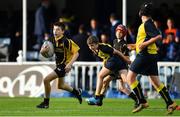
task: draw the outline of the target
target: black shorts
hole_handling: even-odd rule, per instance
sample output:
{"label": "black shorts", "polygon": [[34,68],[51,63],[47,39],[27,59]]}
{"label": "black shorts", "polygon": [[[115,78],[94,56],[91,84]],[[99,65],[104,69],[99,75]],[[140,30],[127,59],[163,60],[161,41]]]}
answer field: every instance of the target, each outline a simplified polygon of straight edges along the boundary
{"label": "black shorts", "polygon": [[65,64],[60,64],[59,66],[58,64],[54,70],[56,74],[57,74],[59,78],[64,77],[66,73],[65,70]]}
{"label": "black shorts", "polygon": [[136,74],[149,75],[158,75],[158,71],[157,60],[157,54],[153,55],[154,54],[137,54],[136,58],[135,59],[131,65],[130,68],[130,70],[136,73]]}
{"label": "black shorts", "polygon": [[123,69],[127,69],[128,68],[127,63],[117,56],[112,56],[114,57],[109,58],[106,62],[104,66],[105,67],[113,72],[117,73],[119,71]]}

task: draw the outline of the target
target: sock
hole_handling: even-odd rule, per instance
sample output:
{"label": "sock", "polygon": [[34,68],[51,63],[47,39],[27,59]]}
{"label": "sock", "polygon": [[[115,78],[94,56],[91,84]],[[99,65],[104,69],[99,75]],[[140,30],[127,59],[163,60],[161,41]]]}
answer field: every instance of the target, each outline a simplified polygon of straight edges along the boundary
{"label": "sock", "polygon": [[101,94],[100,96],[100,100],[103,100],[104,97],[105,96]]}
{"label": "sock", "polygon": [[98,99],[100,98],[100,95],[95,95],[95,98]]}
{"label": "sock", "polygon": [[49,104],[49,98],[44,98],[44,103]]}
{"label": "sock", "polygon": [[135,101],[136,103],[138,101],[137,97],[132,91],[129,95],[129,97]]}
{"label": "sock", "polygon": [[79,93],[74,87],[73,90],[71,93],[75,95],[78,95]]}
{"label": "sock", "polygon": [[104,95],[95,95],[96,100],[97,99],[100,99],[102,101],[104,97]]}
{"label": "sock", "polygon": [[136,80],[135,82],[130,85],[132,86],[130,86],[132,90],[133,90],[137,97],[139,103],[144,103],[148,102],[146,101],[144,96],[142,90],[140,83]]}
{"label": "sock", "polygon": [[170,99],[172,98],[170,97],[167,89],[162,83],[159,88],[156,89],[164,100],[167,105],[168,106],[172,104],[174,102]]}

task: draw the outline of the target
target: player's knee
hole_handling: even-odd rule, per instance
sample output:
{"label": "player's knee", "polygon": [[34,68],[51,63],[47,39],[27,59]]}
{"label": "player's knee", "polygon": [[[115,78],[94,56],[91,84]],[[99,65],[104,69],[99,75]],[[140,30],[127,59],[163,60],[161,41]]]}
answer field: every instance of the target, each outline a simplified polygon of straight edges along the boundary
{"label": "player's knee", "polygon": [[50,83],[51,82],[47,79],[49,78],[45,78],[44,81],[44,85],[46,85]]}
{"label": "player's knee", "polygon": [[101,74],[98,74],[98,78],[103,79],[105,77]]}

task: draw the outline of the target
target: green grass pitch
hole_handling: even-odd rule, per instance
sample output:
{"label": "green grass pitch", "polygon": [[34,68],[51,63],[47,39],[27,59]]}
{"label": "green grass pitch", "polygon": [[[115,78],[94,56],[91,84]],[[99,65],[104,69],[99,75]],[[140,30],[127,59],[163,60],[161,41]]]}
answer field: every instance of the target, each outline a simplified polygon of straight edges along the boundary
{"label": "green grass pitch", "polygon": [[[162,99],[147,100],[150,106],[150,107],[139,112],[134,114],[132,113],[131,112],[133,108],[133,101],[129,99],[117,99],[105,98],[104,101],[103,106],[100,107],[96,106],[90,106],[83,100],[83,104],[79,104],[77,100],[74,98],[52,98],[50,104],[50,108],[48,109],[37,109],[36,106],[38,104],[42,101],[42,98],[21,98],[23,97],[15,98],[1,97],[0,100],[0,116],[164,116],[166,112],[165,105]],[[180,111],[176,111],[171,115],[176,116],[180,116]],[[180,104],[180,100],[174,100],[179,104]]]}

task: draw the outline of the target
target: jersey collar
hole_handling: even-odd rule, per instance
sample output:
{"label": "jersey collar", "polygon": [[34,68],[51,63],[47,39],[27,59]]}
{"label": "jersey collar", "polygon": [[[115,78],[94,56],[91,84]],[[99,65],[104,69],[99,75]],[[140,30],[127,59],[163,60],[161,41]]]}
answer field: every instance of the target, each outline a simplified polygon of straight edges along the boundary
{"label": "jersey collar", "polygon": [[60,40],[60,38],[61,40],[64,35],[61,36],[57,38],[55,38],[56,41]]}

